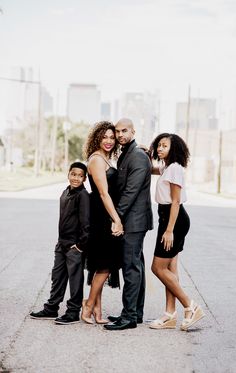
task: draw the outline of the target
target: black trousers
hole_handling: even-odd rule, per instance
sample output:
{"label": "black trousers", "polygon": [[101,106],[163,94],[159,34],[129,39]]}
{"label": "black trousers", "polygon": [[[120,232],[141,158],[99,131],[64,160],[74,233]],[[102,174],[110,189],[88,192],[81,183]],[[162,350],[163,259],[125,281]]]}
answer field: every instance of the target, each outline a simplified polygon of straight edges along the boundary
{"label": "black trousers", "polygon": [[59,304],[63,301],[68,281],[69,279],[70,293],[70,298],[67,302],[67,309],[66,313],[72,315],[70,316],[78,315],[79,312],[82,305],[83,295],[84,273],[84,265],[83,254],[75,249],[71,249],[67,250],[58,243],[55,248],[55,252],[54,265],[52,271],[52,276],[51,278],[52,282],[50,294],[50,298],[48,300],[44,305],[44,308],[48,313],[58,311],[59,307]]}
{"label": "black trousers", "polygon": [[124,319],[137,322],[137,318],[143,318],[143,312],[145,296],[145,265],[143,251],[143,243],[146,231],[143,232],[125,233],[122,239],[122,250],[123,260],[122,269],[124,281],[123,293],[122,295],[123,309],[121,315]]}

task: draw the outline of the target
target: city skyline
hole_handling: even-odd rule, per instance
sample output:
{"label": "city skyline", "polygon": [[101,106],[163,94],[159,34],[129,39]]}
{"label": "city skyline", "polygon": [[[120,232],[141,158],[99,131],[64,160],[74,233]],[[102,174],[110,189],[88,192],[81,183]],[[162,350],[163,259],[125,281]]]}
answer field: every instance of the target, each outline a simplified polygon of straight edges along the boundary
{"label": "city skyline", "polygon": [[221,100],[221,110],[225,112],[233,107],[236,94],[236,73],[234,67],[236,63],[236,4],[231,1],[186,1],[122,0],[118,2],[112,0],[88,1],[52,1],[48,4],[45,0],[33,3],[27,0],[9,2],[2,0],[0,4],[2,11],[0,18],[1,63],[0,68],[0,76],[8,74],[11,66],[27,66],[32,67],[41,80],[55,98],[56,92],[60,90],[61,102],[61,111],[66,110],[66,93],[69,83],[92,83],[98,85],[102,95],[102,101],[113,101],[126,92],[160,91],[163,109],[165,114],[163,119],[166,127],[174,124],[176,102],[187,100],[188,87],[191,83],[191,94],[195,97],[207,97]]}

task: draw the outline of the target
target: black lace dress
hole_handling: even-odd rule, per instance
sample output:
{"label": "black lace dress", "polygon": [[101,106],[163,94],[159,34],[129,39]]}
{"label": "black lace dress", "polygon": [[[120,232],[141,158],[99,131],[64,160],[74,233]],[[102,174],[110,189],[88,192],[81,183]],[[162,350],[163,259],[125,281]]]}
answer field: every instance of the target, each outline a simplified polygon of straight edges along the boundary
{"label": "black lace dress", "polygon": [[[88,248],[87,258],[88,280],[88,284],[90,285],[92,281],[94,273],[98,270],[109,270],[110,274],[108,281],[108,284],[112,287],[119,287],[119,269],[121,266],[121,252],[120,237],[116,237],[111,234],[111,219],[104,206],[96,186],[91,175],[88,175],[91,188],[91,219],[90,238]],[[117,171],[114,167],[110,167],[106,172],[108,187],[108,191],[115,205],[117,200],[116,191],[116,187]]]}

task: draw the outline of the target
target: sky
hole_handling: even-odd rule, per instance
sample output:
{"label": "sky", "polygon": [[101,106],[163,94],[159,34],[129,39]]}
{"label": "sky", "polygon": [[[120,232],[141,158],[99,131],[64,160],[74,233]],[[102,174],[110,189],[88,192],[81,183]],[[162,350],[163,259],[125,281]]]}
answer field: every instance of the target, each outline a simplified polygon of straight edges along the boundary
{"label": "sky", "polygon": [[[6,75],[10,66],[29,66],[40,72],[40,78],[54,97],[58,89],[64,97],[68,83],[96,83],[102,92],[102,99],[110,101],[120,97],[124,92],[139,91],[160,91],[163,104],[173,109],[176,101],[187,101],[188,88],[191,84],[191,96],[215,98],[221,101],[221,114],[231,111],[236,100],[236,0],[81,0],[0,0],[0,71],[0,76]],[[166,120],[173,121],[173,115]]]}

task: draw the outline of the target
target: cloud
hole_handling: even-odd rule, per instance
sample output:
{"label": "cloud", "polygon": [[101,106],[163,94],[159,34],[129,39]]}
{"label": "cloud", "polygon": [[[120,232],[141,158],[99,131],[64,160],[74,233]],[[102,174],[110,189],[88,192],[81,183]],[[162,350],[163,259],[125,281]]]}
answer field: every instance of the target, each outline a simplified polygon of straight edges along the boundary
{"label": "cloud", "polygon": [[62,7],[64,8],[53,8],[49,9],[49,14],[51,14],[53,16],[57,16],[61,17],[66,15],[70,15],[74,12],[75,8],[71,7],[65,7],[67,8]]}

